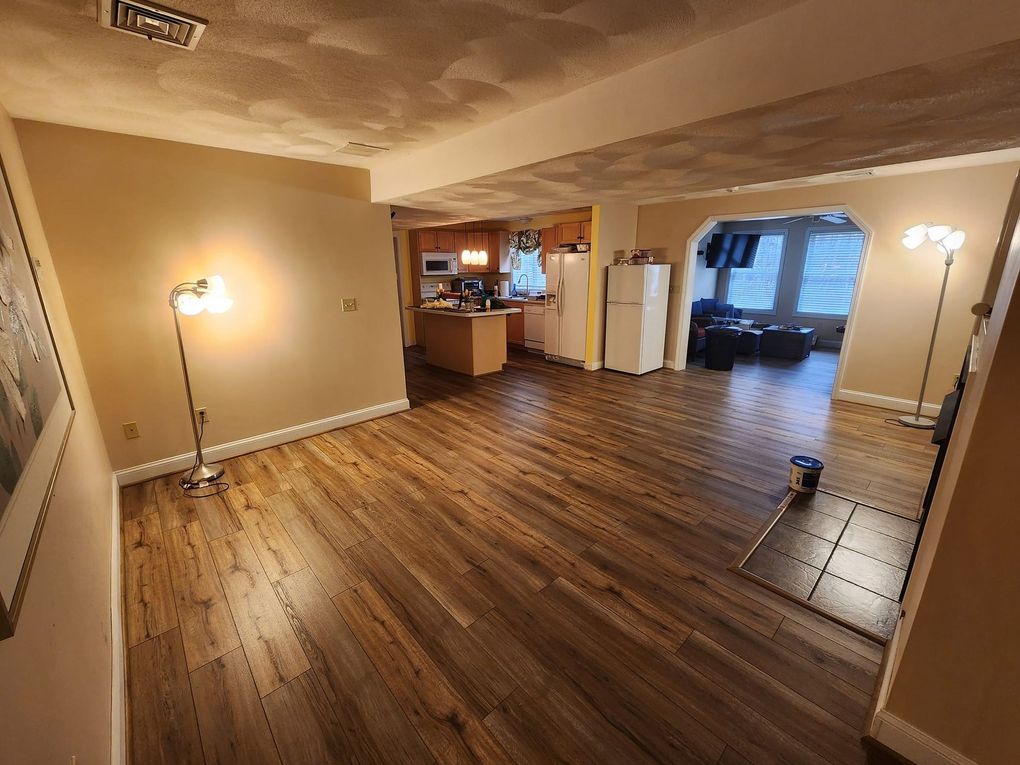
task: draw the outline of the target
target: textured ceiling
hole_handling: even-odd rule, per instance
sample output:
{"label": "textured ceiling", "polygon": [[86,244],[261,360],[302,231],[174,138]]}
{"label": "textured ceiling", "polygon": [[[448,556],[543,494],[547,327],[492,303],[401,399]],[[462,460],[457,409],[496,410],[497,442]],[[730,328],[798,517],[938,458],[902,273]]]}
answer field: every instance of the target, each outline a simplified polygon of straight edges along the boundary
{"label": "textured ceiling", "polygon": [[349,140],[398,149],[416,149],[796,4],[796,0],[336,0],[164,0],[165,4],[209,20],[210,25],[195,52],[182,51],[98,26],[95,0],[2,0],[0,35],[0,98],[13,116],[138,135],[349,164],[365,162],[334,151]]}
{"label": "textured ceiling", "polygon": [[445,221],[458,215],[463,219],[521,215],[534,211],[613,201],[646,201],[732,187],[1020,146],[1020,40],[921,66],[912,67],[832,88],[504,172],[395,200],[395,204],[437,211]]}

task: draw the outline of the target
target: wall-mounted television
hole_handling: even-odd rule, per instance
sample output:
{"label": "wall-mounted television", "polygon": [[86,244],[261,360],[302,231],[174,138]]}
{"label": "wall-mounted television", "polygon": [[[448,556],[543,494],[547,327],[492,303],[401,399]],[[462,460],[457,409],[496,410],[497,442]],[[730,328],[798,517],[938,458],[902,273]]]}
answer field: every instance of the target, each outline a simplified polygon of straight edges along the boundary
{"label": "wall-mounted television", "polygon": [[707,246],[706,255],[707,267],[716,269],[723,268],[749,268],[753,267],[761,235],[757,234],[723,233],[717,233],[712,236]]}

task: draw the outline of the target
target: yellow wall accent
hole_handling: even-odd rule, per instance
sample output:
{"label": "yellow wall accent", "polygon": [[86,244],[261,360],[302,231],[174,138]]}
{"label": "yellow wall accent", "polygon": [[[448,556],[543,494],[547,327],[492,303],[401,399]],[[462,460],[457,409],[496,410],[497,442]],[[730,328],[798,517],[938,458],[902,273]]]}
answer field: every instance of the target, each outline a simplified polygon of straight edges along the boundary
{"label": "yellow wall accent", "polygon": [[595,358],[596,331],[597,315],[598,284],[599,240],[601,228],[601,205],[593,205],[591,209],[592,226],[591,243],[591,250],[589,264],[589,290],[588,301],[585,361],[586,365],[592,363]]}

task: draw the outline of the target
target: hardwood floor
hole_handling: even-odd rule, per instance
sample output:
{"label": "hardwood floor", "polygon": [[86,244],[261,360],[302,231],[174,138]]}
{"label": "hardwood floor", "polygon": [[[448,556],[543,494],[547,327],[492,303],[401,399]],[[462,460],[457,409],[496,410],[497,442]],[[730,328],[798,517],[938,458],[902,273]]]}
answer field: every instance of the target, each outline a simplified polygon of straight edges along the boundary
{"label": "hardwood floor", "polygon": [[407,354],[410,411],[228,461],[229,492],[211,499],[186,500],[163,478],[122,492],[131,754],[133,763],[542,762],[861,763],[865,756],[859,740],[881,654],[879,646],[726,570],[786,493],[787,459],[804,452],[824,460],[826,489],[908,515],[919,499],[934,455],[925,433],[883,424],[886,412],[829,401],[825,375],[802,366],[789,387],[781,369],[660,371],[638,378],[606,371],[590,373],[513,353],[504,374],[475,379],[425,367],[420,354]]}

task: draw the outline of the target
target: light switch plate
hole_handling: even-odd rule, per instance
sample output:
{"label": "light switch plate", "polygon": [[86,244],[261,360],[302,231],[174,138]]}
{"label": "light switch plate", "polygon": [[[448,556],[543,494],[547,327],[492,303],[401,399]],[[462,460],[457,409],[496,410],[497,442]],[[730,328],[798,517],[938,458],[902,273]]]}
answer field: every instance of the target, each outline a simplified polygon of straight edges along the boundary
{"label": "light switch plate", "polygon": [[129,422],[122,425],[125,438],[130,439],[135,439],[140,437],[138,426],[137,422]]}
{"label": "light switch plate", "polygon": [[342,312],[349,312],[357,310],[357,298],[342,298],[341,304]]}

